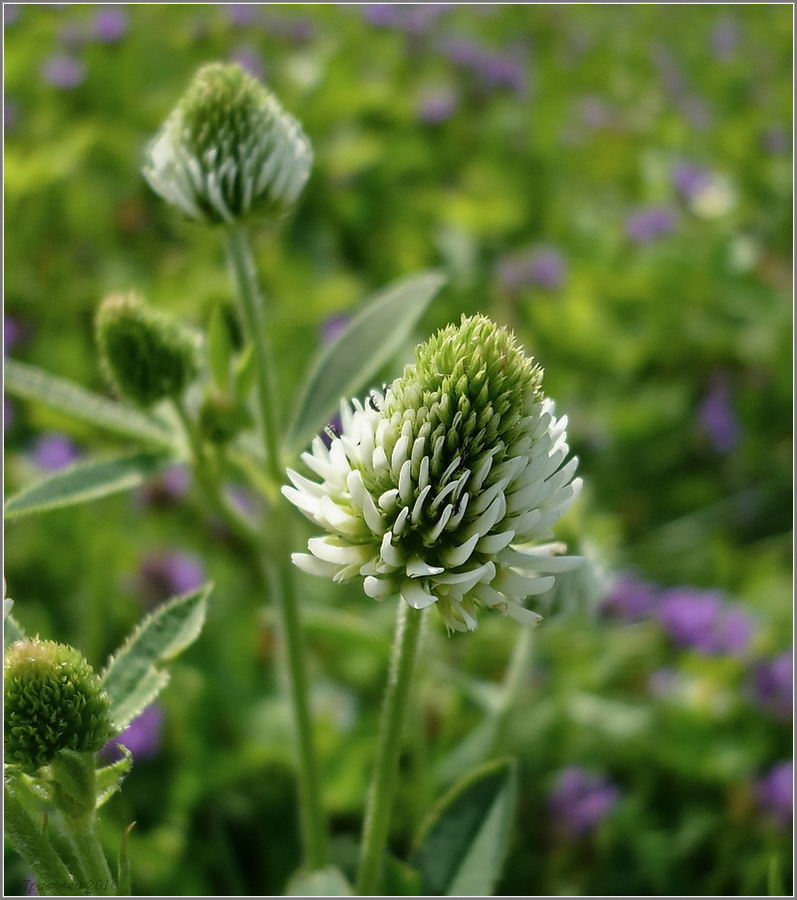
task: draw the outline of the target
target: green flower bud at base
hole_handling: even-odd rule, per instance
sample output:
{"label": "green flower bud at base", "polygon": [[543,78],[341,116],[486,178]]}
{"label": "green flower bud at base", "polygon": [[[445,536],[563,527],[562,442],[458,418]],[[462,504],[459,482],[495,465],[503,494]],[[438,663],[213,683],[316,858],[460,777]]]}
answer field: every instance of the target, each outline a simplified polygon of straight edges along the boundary
{"label": "green flower bud at base", "polygon": [[270,91],[236,64],[217,63],[204,66],[196,74],[187,91],[148,148],[143,173],[153,190],[193,219],[215,223],[231,223],[253,217],[279,216],[292,207],[306,183],[312,163],[311,147],[298,122],[284,111]]}
{"label": "green flower bud at base", "polygon": [[176,322],[159,311],[145,305],[135,293],[110,295],[101,303],[96,322],[97,340],[104,368],[111,383],[118,393],[138,405],[147,407],[164,398],[180,396],[198,371],[198,350],[193,336]]}
{"label": "green flower bud at base", "polygon": [[4,664],[4,722],[6,763],[18,765],[29,775],[52,762],[60,751],[95,752],[114,734],[110,716],[110,701],[103,689],[100,679],[79,651],[67,645],[35,639],[15,642],[7,649]]}
{"label": "green flower bud at base", "polygon": [[399,594],[415,610],[435,604],[449,630],[475,630],[477,609],[489,607],[530,625],[541,618],[521,605],[526,598],[551,589],[555,574],[580,565],[580,558],[558,556],[564,545],[549,542],[551,528],[580,494],[581,480],[574,477],[577,458],[567,461],[566,418],[556,419],[553,402],[541,394],[542,371],[524,354],[511,333],[481,315],[444,328],[416,350],[415,360],[384,394],[374,391],[365,405],[356,400],[341,405],[341,432],[328,449],[319,437],[302,459],[321,482],[288,470],[293,487],[283,487],[283,494],[328,534],[309,540],[309,554],[294,554],[294,564],[310,574],[330,577],[339,582],[361,577],[365,593],[377,599]]}
{"label": "green flower bud at base", "polygon": [[253,424],[252,419],[246,407],[235,398],[218,392],[211,392],[204,399],[199,412],[199,424],[201,433],[212,443],[223,444],[231,440],[241,431]]}

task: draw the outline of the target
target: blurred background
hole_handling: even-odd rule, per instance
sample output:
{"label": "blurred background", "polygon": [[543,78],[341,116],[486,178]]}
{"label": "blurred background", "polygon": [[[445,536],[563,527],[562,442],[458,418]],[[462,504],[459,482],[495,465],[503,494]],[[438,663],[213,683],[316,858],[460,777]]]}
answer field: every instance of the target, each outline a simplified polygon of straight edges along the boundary
{"label": "blurred background", "polygon": [[[148,188],[139,173],[142,149],[202,62],[233,59],[270,85],[313,140],[317,163],[298,210],[278,231],[257,232],[257,258],[269,295],[285,407],[311,357],[369,292],[414,269],[440,265],[450,280],[417,331],[419,340],[464,313],[483,312],[512,327],[546,369],[545,388],[570,419],[569,433],[587,488],[558,534],[590,561],[548,596],[513,700],[502,679],[519,631],[512,621],[484,615],[477,634],[451,637],[433,625],[407,753],[392,847],[402,855],[433,800],[489,747],[520,760],[522,799],[513,845],[498,894],[765,894],[791,891],[792,764],[791,473],[791,10],[789,5],[616,6],[296,5],[5,5],[5,352],[105,393],[92,345],[93,310],[106,291],[131,288],[199,327],[232,293],[217,233],[181,222]],[[75,644],[99,667],[143,611],[211,576],[216,583],[208,628],[175,667],[171,687],[125,734],[135,768],[103,817],[110,853],[124,824],[138,822],[130,843],[136,892],[147,894],[278,894],[298,860],[288,713],[273,674],[275,639],[272,614],[217,523],[195,513],[188,474],[178,467],[136,493],[15,523],[6,530],[5,572],[18,619],[31,632]],[[350,871],[354,859],[394,609],[300,575],[305,601],[316,719],[337,863]],[[104,435],[7,397],[4,406],[6,492],[110,444]],[[19,893],[28,872],[9,853],[5,891]],[[257,502],[231,485],[239,503]]]}

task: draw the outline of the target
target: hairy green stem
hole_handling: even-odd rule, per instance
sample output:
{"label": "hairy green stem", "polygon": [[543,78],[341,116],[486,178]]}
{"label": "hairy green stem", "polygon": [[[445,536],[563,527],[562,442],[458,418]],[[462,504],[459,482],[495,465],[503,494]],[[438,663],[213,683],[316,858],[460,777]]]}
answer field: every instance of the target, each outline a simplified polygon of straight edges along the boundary
{"label": "hairy green stem", "polygon": [[86,886],[88,893],[103,896],[115,895],[115,884],[105,854],[98,837],[96,825],[96,813],[92,812],[81,819],[73,819],[65,817],[66,825],[74,838],[75,843],[86,877]]}
{"label": "hairy green stem", "polygon": [[373,895],[378,893],[381,876],[383,856],[387,837],[396,784],[404,723],[421,630],[423,614],[411,608],[401,599],[399,607],[388,675],[380,721],[376,763],[368,795],[356,890],[359,895]]}
{"label": "hairy green stem", "polygon": [[[298,782],[300,814],[305,862],[309,869],[321,869],[327,862],[327,839],[311,720],[305,660],[305,643],[290,561],[287,555],[282,559],[265,560],[268,581],[272,587],[279,618],[289,695],[292,708],[298,760]],[[230,226],[226,232],[228,257],[237,288],[243,324],[253,343],[256,366],[259,422],[268,471],[275,489],[281,482],[283,475],[278,428],[277,390],[264,313],[264,305],[247,233],[243,226]],[[290,519],[274,504],[270,526],[278,533],[281,547],[290,547]]]}
{"label": "hairy green stem", "polygon": [[497,709],[493,715],[493,732],[488,753],[488,757],[499,751],[503,745],[507,725],[510,714],[523,680],[528,672],[531,659],[531,651],[533,643],[532,629],[528,627],[521,627],[514,646],[511,658],[506,670],[501,690],[501,694]]}
{"label": "hairy green stem", "polygon": [[78,895],[83,892],[51,843],[47,834],[41,823],[36,822],[23,803],[18,793],[20,789],[14,784],[12,779],[8,779],[4,787],[4,816],[5,832],[10,844],[30,867],[41,894],[55,894]]}

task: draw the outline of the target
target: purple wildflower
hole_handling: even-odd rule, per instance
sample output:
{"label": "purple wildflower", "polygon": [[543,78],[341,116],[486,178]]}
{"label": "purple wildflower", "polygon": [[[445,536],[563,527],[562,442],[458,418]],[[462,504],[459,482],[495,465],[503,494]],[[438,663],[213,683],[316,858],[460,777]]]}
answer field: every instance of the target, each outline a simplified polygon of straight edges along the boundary
{"label": "purple wildflower", "polygon": [[163,708],[157,703],[148,707],[138,716],[117,736],[109,740],[100,752],[109,762],[119,759],[123,756],[116,745],[123,744],[132,754],[136,763],[156,756],[161,747],[164,718]]}
{"label": "purple wildflower", "polygon": [[116,43],[124,37],[128,29],[129,17],[125,9],[118,6],[100,8],[95,14],[92,25],[92,33],[94,38],[103,43]]}
{"label": "purple wildflower", "polygon": [[446,38],[440,43],[440,50],[454,65],[470,73],[480,84],[489,89],[508,88],[522,95],[527,93],[528,85],[527,68],[522,48],[516,47],[495,51],[489,49],[466,37],[454,35]]}
{"label": "purple wildflower", "polygon": [[619,798],[619,791],[604,776],[591,773],[579,767],[572,766],[562,770],[548,799],[548,807],[556,830],[572,837],[584,837],[594,830],[600,822],[604,820],[614,808]]}
{"label": "purple wildflower", "polygon": [[336,413],[331,419],[320,435],[321,438],[327,448],[331,447],[333,436],[337,436],[341,433],[342,425],[341,419],[339,413]]}
{"label": "purple wildflower", "polygon": [[786,828],[790,826],[793,816],[793,761],[784,761],[777,764],[758,782],[757,789],[758,800],[764,814],[780,826]]}
{"label": "purple wildflower", "polygon": [[498,264],[498,280],[505,289],[514,290],[528,286],[535,286],[549,290],[555,290],[561,287],[565,276],[565,262],[561,252],[549,247],[540,247],[533,250],[505,257]]}
{"label": "purple wildflower", "polygon": [[602,603],[602,610],[611,617],[627,621],[638,621],[647,618],[654,613],[657,597],[657,590],[653,585],[628,575],[623,575],[614,582]]}
{"label": "purple wildflower", "polygon": [[718,593],[680,587],[665,591],[660,597],[656,612],[657,617],[667,633],[679,646],[696,650],[706,655],[739,654],[747,649],[754,631],[754,622],[743,609],[725,604]]}
{"label": "purple wildflower", "polygon": [[4,355],[7,355],[9,351],[19,344],[22,337],[23,330],[18,320],[11,315],[4,315]]}
{"label": "purple wildflower", "polygon": [[671,233],[674,229],[676,222],[674,212],[667,206],[651,206],[641,208],[630,214],[626,221],[626,232],[630,240],[637,244],[647,243]]}
{"label": "purple wildflower", "polygon": [[343,332],[350,322],[350,316],[342,313],[333,315],[325,319],[321,327],[321,340],[323,345],[328,345],[335,341]]}
{"label": "purple wildflower", "polygon": [[141,506],[158,507],[164,507],[174,504],[184,497],[188,489],[191,474],[185,466],[175,465],[142,484],[136,494],[137,501]]}
{"label": "purple wildflower", "polygon": [[738,23],[735,18],[724,16],[719,20],[711,31],[710,38],[711,50],[716,59],[727,60],[733,56],[738,46],[740,35]]}
{"label": "purple wildflower", "polygon": [[44,80],[54,87],[65,90],[76,89],[85,80],[85,66],[81,61],[66,53],[61,53],[53,56],[46,60],[41,69],[41,74]]}
{"label": "purple wildflower", "polygon": [[205,572],[202,563],[195,555],[173,551],[166,551],[148,555],[141,562],[136,582],[138,590],[147,606],[153,606],[168,599],[173,596],[183,594],[196,589],[205,582]]}
{"label": "purple wildflower", "polygon": [[788,154],[791,149],[791,133],[786,127],[770,126],[761,134],[761,143],[765,151],[773,155],[777,155]]}
{"label": "purple wildflower", "polygon": [[528,261],[528,273],[530,282],[535,285],[550,290],[555,290],[561,287],[565,274],[565,265],[563,256],[556,250],[549,248],[540,248],[531,254]]}
{"label": "purple wildflower", "polygon": [[79,459],[82,454],[69,437],[61,433],[55,432],[48,432],[41,435],[34,443],[30,452],[30,457],[35,465],[45,471],[54,472],[70,465]]}
{"label": "purple wildflower", "polygon": [[418,118],[425,124],[433,125],[438,124],[450,118],[457,108],[458,100],[456,92],[449,88],[442,87],[425,90],[420,98],[417,109]]}
{"label": "purple wildflower", "polygon": [[692,163],[681,163],[674,168],[673,175],[673,184],[684,199],[688,200],[693,198],[712,183],[712,175],[706,168]]}
{"label": "purple wildflower", "polygon": [[753,697],[758,706],[766,710],[779,719],[786,720],[792,716],[793,710],[793,651],[788,651],[772,659],[758,664],[753,670],[751,680],[751,685]]}
{"label": "purple wildflower", "polygon": [[19,4],[3,4],[3,20],[4,26],[13,25],[18,21],[21,9]]}
{"label": "purple wildflower", "polygon": [[727,375],[723,372],[718,372],[712,376],[706,393],[698,408],[697,415],[699,427],[710,442],[714,450],[719,453],[728,453],[737,446],[740,436],[740,428],[733,409],[732,400]]}
{"label": "purple wildflower", "polygon": [[250,3],[240,3],[238,4],[226,4],[224,8],[230,22],[234,27],[243,28],[255,25],[258,21],[260,9],[258,4]]}
{"label": "purple wildflower", "polygon": [[265,66],[261,54],[254,47],[247,45],[241,45],[233,50],[229,58],[235,62],[251,75],[258,79],[263,80],[265,76]]}
{"label": "purple wildflower", "polygon": [[426,33],[441,14],[450,8],[451,4],[441,4],[425,3],[423,4],[366,4],[363,8],[363,17],[367,24],[380,28],[395,28],[417,36]]}
{"label": "purple wildflower", "polygon": [[611,126],[614,118],[614,113],[608,102],[604,99],[598,96],[590,96],[582,99],[578,107],[578,115],[581,122],[584,126],[592,130],[598,130],[605,129]]}

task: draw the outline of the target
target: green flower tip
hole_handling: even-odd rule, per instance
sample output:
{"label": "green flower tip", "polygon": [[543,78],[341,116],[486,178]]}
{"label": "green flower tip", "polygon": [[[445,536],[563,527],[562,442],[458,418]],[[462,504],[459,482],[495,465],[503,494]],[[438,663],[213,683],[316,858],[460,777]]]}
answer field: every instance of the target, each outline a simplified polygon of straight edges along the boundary
{"label": "green flower tip", "polygon": [[162,399],[180,395],[196,375],[198,368],[198,348],[192,335],[176,322],[159,311],[144,304],[135,293],[112,294],[104,300],[98,312],[96,324],[97,339],[103,365],[109,380],[118,393],[140,406],[147,407]]}
{"label": "green flower tip", "polygon": [[6,652],[4,667],[4,705],[5,757],[7,762],[18,765],[29,774],[52,762],[58,752],[65,749],[82,752],[99,750],[113,732],[110,714],[110,701],[98,677],[79,651],[72,647],[54,642],[36,639],[14,642]]}
{"label": "green flower tip", "polygon": [[578,496],[582,481],[574,476],[577,458],[567,460],[566,417],[555,418],[553,402],[542,394],[542,370],[525,354],[511,333],[483,316],[475,316],[441,330],[416,350],[415,361],[383,394],[374,390],[365,405],[356,400],[341,404],[341,431],[328,449],[319,437],[302,459],[321,482],[289,470],[292,487],[283,487],[284,495],[328,534],[309,540],[309,554],[294,554],[294,563],[304,571],[342,581],[362,576],[365,593],[376,599],[398,594],[416,610],[435,604],[449,630],[474,630],[478,608],[493,608],[524,623],[535,624],[540,618],[522,605],[525,598],[551,589],[555,574],[579,566],[581,558],[559,556],[565,546],[549,541],[551,528]]}
{"label": "green flower tip", "polygon": [[230,223],[252,217],[280,216],[292,207],[306,183],[312,163],[311,147],[298,122],[285,112],[268,89],[236,64],[213,63],[202,67],[196,74],[187,91],[148,148],[143,174],[155,191],[191,218],[214,223]]}

